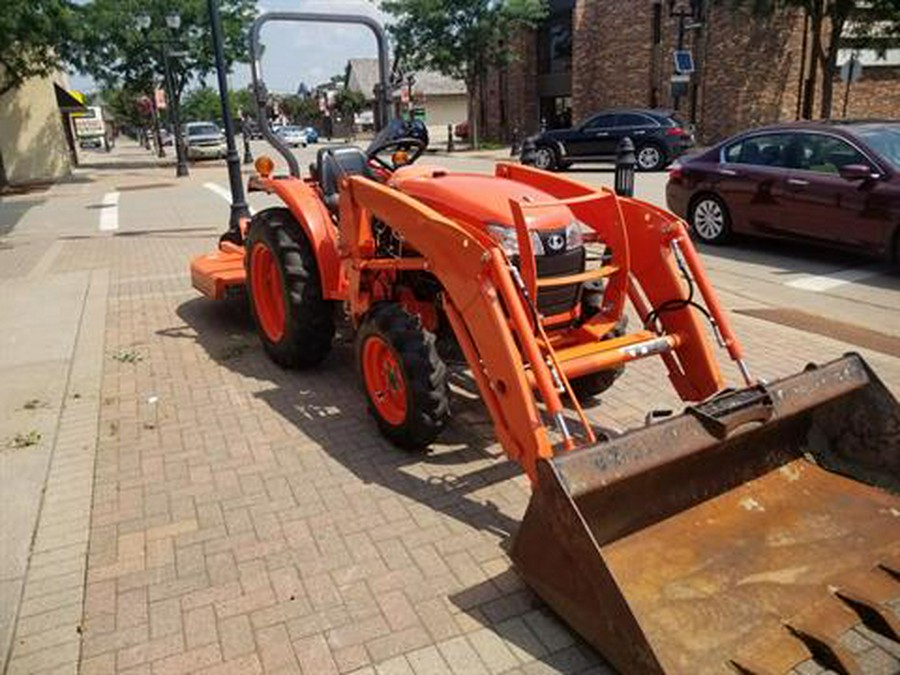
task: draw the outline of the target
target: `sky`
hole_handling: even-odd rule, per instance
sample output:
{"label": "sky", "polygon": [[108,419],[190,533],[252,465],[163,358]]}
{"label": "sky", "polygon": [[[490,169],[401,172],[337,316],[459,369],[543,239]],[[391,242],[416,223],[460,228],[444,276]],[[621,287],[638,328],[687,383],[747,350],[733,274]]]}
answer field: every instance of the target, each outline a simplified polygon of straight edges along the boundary
{"label": "sky", "polygon": [[[271,23],[263,28],[262,41],[266,46],[262,62],[264,78],[270,92],[294,93],[301,81],[313,86],[328,79],[334,74],[343,73],[348,58],[377,57],[375,38],[366,26],[323,24]],[[273,10],[367,14],[383,21],[386,17],[373,0],[258,0],[259,13]],[[236,64],[230,79],[231,88],[245,87],[250,81],[249,68],[243,64]],[[70,86],[81,91],[91,91],[97,88],[90,77],[73,72],[69,78]],[[215,79],[211,77],[208,84],[214,85]]]}

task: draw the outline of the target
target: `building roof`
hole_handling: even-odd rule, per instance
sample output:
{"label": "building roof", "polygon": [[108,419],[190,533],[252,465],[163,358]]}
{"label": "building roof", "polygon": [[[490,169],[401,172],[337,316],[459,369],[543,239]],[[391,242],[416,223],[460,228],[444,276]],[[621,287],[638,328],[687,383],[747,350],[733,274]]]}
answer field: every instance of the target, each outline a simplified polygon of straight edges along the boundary
{"label": "building roof", "polygon": [[[347,68],[346,85],[349,90],[362,92],[369,99],[374,98],[374,87],[379,82],[378,67],[378,60],[374,58],[358,58],[348,60]],[[463,82],[436,72],[427,70],[413,72],[415,80],[414,91],[427,95],[457,95],[466,93],[466,88]]]}

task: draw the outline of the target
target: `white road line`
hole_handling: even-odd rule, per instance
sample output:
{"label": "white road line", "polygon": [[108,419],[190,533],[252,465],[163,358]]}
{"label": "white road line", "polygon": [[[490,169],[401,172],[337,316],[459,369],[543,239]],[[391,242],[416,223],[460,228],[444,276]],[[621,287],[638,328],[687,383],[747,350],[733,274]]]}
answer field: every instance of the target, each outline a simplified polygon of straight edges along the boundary
{"label": "white road line", "polygon": [[[230,204],[232,197],[229,189],[217,183],[211,182],[204,183],[204,187],[223,199]],[[251,216],[254,212],[254,209],[248,205]]]}
{"label": "white road line", "polygon": [[880,269],[874,266],[864,266],[843,269],[835,272],[823,275],[808,275],[785,283],[785,285],[797,289],[815,292],[821,292],[876,276],[881,273]]}
{"label": "white road line", "polygon": [[99,228],[100,231],[114,231],[119,228],[118,208],[120,193],[116,191],[105,194],[102,201],[100,213]]}

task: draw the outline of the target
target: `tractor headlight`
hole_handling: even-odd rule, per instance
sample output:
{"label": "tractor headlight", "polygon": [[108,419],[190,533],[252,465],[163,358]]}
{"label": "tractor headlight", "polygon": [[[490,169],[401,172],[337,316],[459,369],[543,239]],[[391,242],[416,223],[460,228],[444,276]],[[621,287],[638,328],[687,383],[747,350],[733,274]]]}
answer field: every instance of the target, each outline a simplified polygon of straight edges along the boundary
{"label": "tractor headlight", "polygon": [[566,250],[570,250],[584,246],[583,228],[585,227],[581,221],[573,220],[566,228]]}
{"label": "tractor headlight", "polygon": [[[488,224],[486,228],[489,233],[500,245],[508,257],[519,255],[519,248],[516,228],[500,224]],[[545,255],[543,244],[537,232],[533,231],[529,231],[533,251],[535,255]]]}

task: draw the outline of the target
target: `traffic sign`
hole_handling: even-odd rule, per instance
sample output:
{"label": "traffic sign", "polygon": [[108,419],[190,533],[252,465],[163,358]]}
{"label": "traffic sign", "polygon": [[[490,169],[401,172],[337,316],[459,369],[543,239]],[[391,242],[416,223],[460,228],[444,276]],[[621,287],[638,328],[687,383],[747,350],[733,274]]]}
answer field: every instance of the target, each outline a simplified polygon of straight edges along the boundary
{"label": "traffic sign", "polygon": [[694,63],[691,51],[689,50],[677,50],[673,53],[675,65],[675,72],[679,74],[692,74],[695,70]]}
{"label": "traffic sign", "polygon": [[853,56],[841,66],[840,75],[842,81],[845,82],[855,83],[861,79],[863,71],[863,67],[861,61],[855,56]]}

